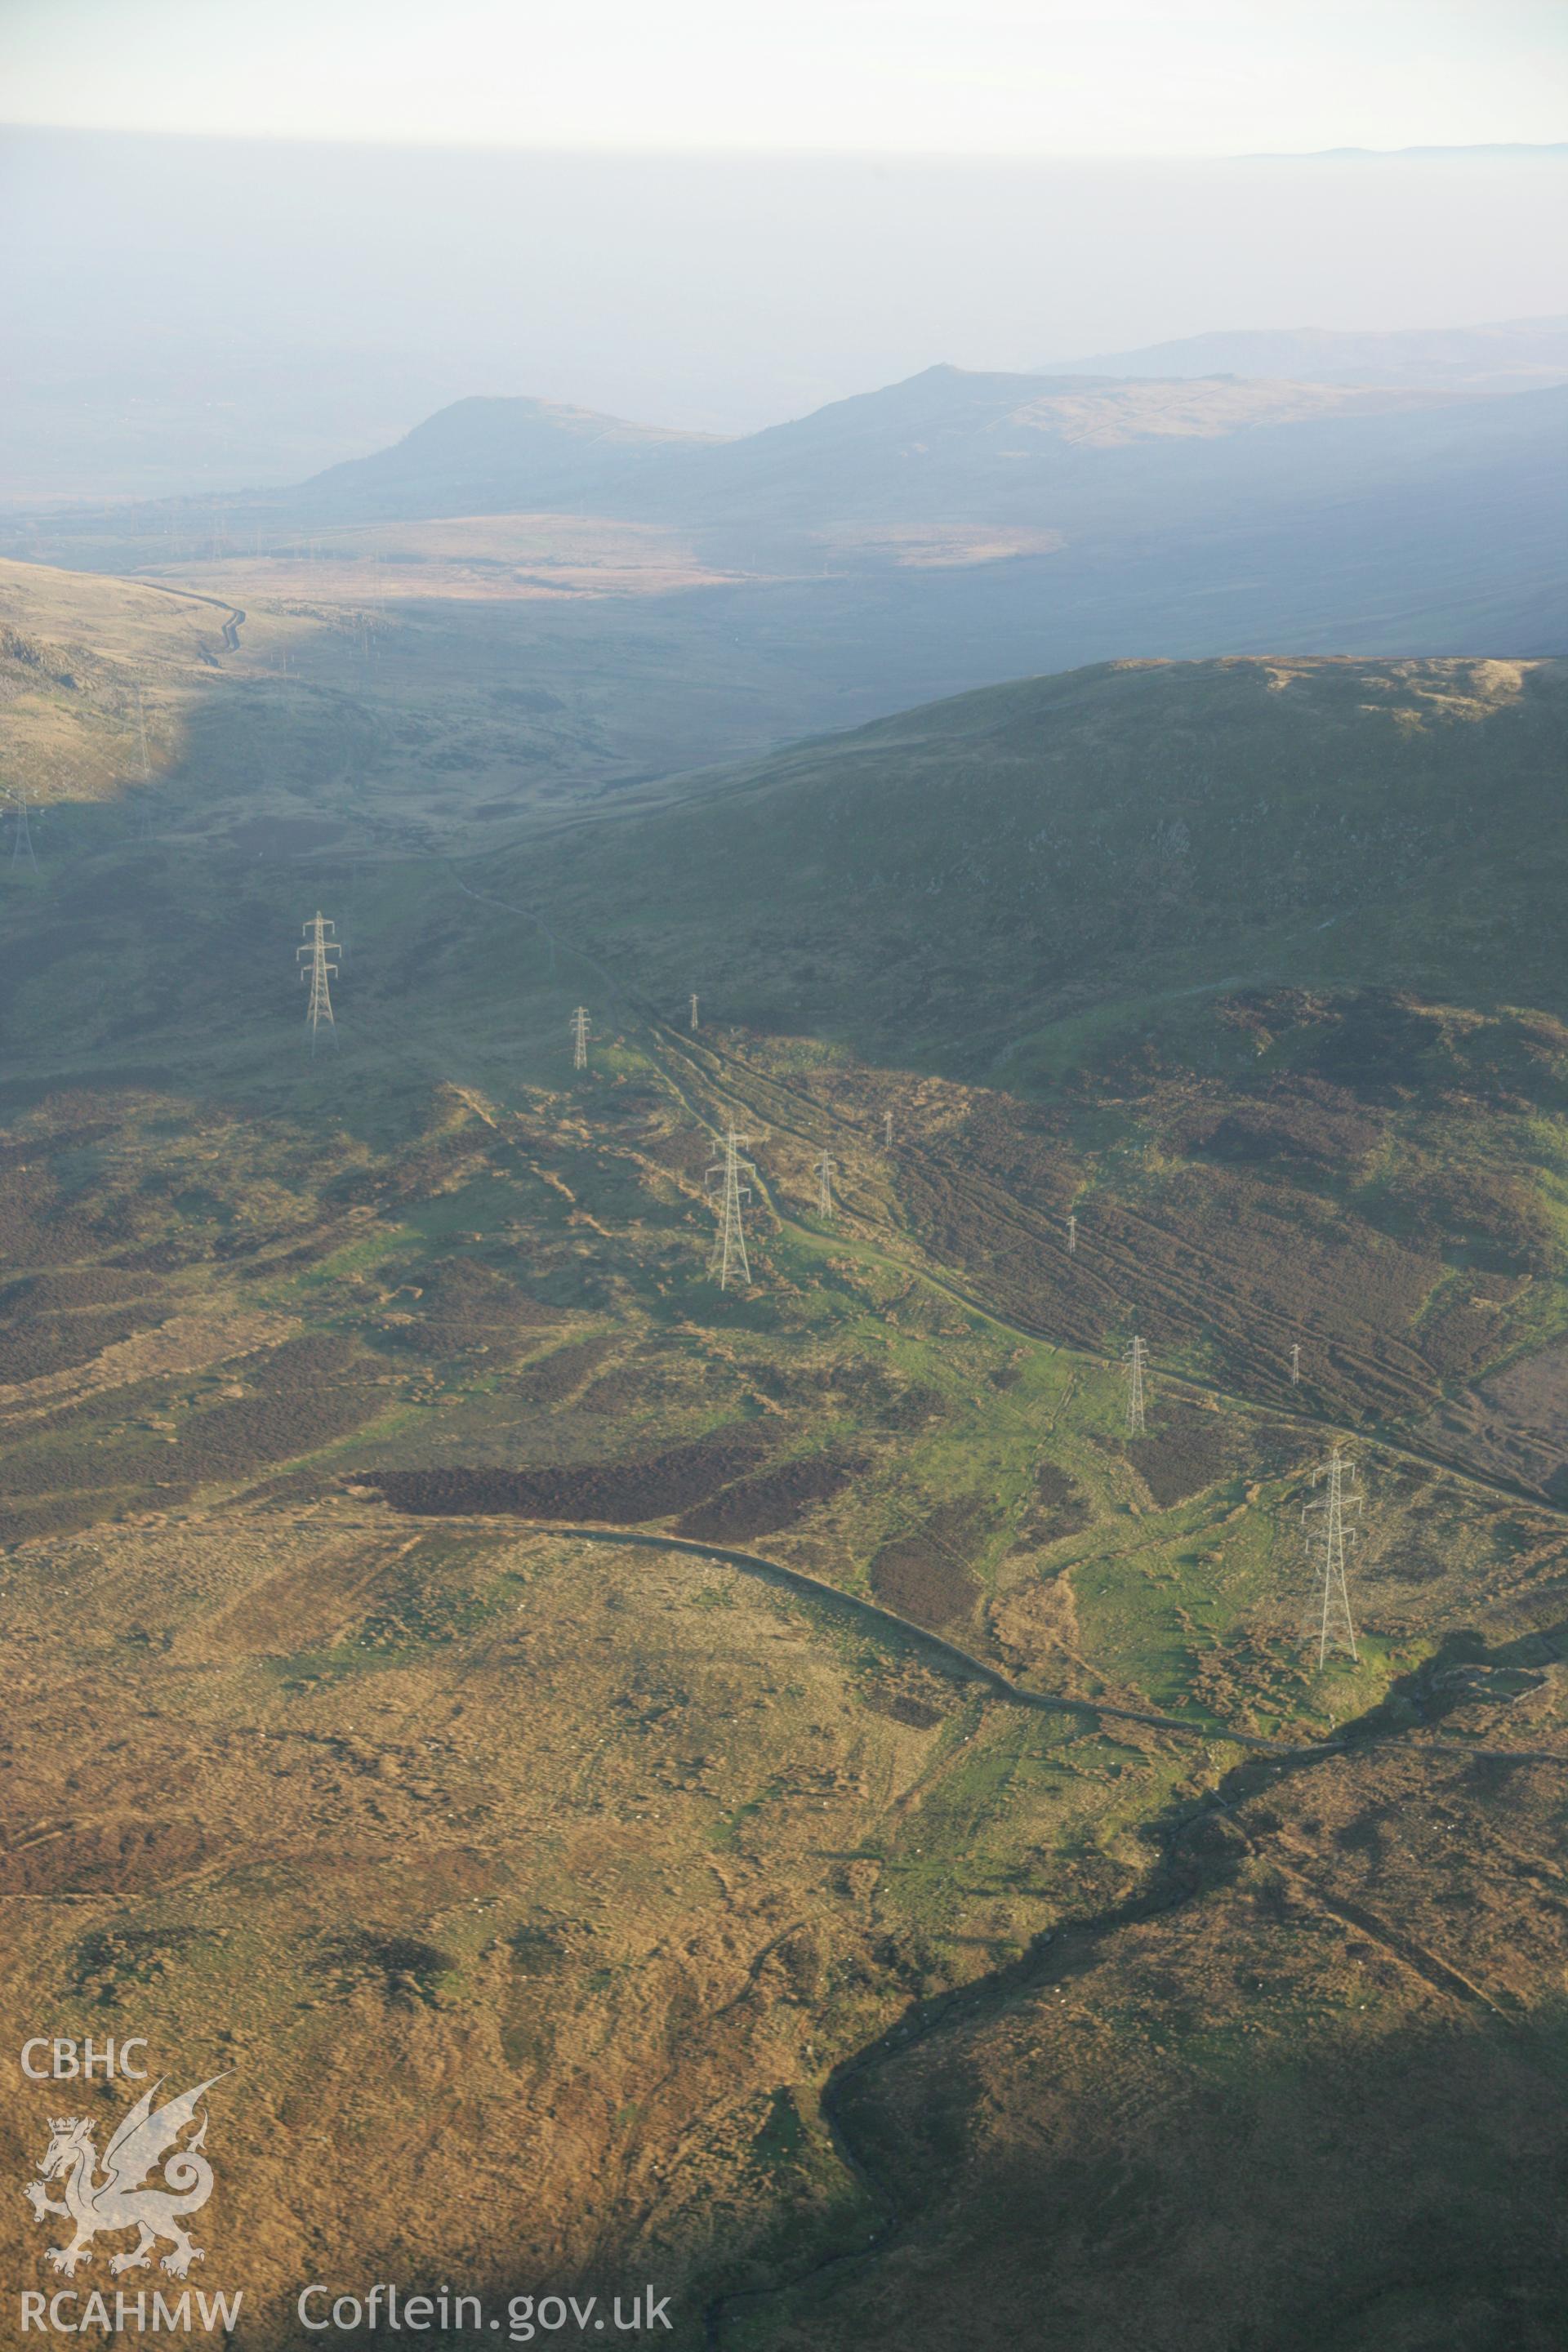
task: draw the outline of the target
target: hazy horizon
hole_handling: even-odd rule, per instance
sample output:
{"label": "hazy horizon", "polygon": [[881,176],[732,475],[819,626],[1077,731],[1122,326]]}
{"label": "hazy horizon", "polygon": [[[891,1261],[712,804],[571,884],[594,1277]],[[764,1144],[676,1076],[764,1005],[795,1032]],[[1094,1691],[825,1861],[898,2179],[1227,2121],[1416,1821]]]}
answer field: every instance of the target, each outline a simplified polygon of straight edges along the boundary
{"label": "hazy horizon", "polygon": [[1123,158],[1548,141],[1562,132],[1568,27],[1553,0],[1498,0],[1481,16],[1463,0],[1197,0],[1178,11],[1157,0],[976,0],[963,11],[890,0],[671,0],[653,16],[633,0],[537,0],[525,13],[501,0],[450,0],[438,16],[411,0],[342,0],[326,12],[306,0],[275,0],[259,32],[250,16],[178,0],[53,0],[48,9],[14,9],[5,37],[9,106],[18,120],[152,130],[586,149],[605,153],[712,150]]}
{"label": "hazy horizon", "polygon": [[680,429],[745,433],[942,363],[1019,372],[1212,331],[1443,328],[1568,311],[1568,160],[1554,155],[1074,163],[853,157],[556,154],[20,129],[0,137],[0,205],[10,229],[0,273],[13,332],[5,381],[8,498],[108,497],[283,483],[394,440],[435,409],[464,395],[528,394]]}

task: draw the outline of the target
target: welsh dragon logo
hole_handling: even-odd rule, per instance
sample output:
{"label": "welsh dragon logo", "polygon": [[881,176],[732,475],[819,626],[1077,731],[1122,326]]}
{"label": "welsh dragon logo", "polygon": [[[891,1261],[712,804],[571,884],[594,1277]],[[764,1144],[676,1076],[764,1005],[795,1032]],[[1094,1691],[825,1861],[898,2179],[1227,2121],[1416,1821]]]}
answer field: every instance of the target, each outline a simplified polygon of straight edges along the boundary
{"label": "welsh dragon logo", "polygon": [[[191,2264],[205,2259],[182,2225],[182,2218],[200,2210],[211,2194],[214,2176],[204,2154],[207,2116],[183,2147],[179,2137],[195,2118],[199,2102],[221,2074],[153,2109],[161,2083],[154,2083],[119,2124],[103,2151],[101,2178],[90,2116],[51,2118],[49,2144],[37,2168],[43,2179],[27,2182],[23,2191],[37,2221],[58,2214],[75,2223],[71,2242],[47,2251],[51,2268],[73,2277],[79,2265],[90,2261],[93,2237],[135,2229],[139,2233],[135,2245],[110,2257],[108,2268],[113,2275],[149,2264],[155,2243],[167,2239],[173,2246],[160,2266],[177,2279],[187,2276]],[[44,2182],[63,2182],[62,2200],[48,2199]],[[163,2174],[155,2185],[142,2185],[161,2162]]]}

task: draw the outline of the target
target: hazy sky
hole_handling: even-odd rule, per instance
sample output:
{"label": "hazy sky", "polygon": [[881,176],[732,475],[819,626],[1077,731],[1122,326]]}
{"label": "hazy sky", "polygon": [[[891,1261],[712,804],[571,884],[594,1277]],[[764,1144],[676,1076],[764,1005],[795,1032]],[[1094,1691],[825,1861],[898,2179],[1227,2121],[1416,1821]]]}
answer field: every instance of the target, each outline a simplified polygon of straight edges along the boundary
{"label": "hazy sky", "polygon": [[1568,129],[1568,6],[1561,0],[0,0],[0,110],[11,122],[623,151],[783,150],[1003,156],[1186,155],[1562,140]]}
{"label": "hazy sky", "polygon": [[1213,329],[1427,327],[1568,310],[1568,159],[1445,152],[1417,160],[1281,160],[1336,148],[1520,148],[1563,139],[1568,0],[0,0],[0,499],[286,480],[393,439],[438,405],[468,394],[533,394],[662,424],[743,432],[944,362],[1021,370]]}

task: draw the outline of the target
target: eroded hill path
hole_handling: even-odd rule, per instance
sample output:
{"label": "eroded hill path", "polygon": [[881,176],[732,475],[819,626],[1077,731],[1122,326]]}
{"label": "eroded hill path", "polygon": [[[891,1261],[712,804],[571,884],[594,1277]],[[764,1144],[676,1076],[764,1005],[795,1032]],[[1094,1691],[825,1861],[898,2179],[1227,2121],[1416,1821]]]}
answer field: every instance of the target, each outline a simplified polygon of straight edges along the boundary
{"label": "eroded hill path", "polygon": [[212,607],[224,616],[219,623],[221,641],[225,650],[231,653],[239,652],[239,633],[248,616],[246,610],[210,593],[174,586],[138,576],[137,584],[182,602],[197,604]]}

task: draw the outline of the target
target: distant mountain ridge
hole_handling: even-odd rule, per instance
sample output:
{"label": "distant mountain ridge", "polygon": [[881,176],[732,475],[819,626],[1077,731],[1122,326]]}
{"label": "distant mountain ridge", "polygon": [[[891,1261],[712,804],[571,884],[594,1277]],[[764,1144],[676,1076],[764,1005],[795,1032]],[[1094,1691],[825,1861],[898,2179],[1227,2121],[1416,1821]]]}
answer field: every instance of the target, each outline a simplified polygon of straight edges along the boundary
{"label": "distant mountain ridge", "polygon": [[713,446],[710,437],[634,423],[570,405],[528,397],[469,397],[437,411],[389,448],[332,467],[290,493],[273,494],[278,503],[300,499],[324,514],[395,514],[400,519],[568,506],[621,481],[631,482],[661,455]]}
{"label": "distant mountain ridge", "polygon": [[[590,581],[560,621],[605,646],[657,622],[685,652],[745,646],[804,733],[849,709],[895,709],[923,695],[1110,657],[1245,653],[1549,656],[1568,653],[1568,384],[1509,394],[1244,377],[1001,373],[940,366],[740,439],[678,434],[532,398],[468,399],[440,411],[391,448],[326,471],[295,488],[226,501],[221,524],[231,548],[277,553],[279,589],[312,548],[379,593],[373,557],[402,563],[401,599],[446,596],[441,562],[418,572],[417,534],[398,526],[440,520],[448,551],[471,536],[498,593],[575,594],[552,547],[624,526],[668,553],[670,583],[623,623],[614,581]],[[13,551],[94,570],[167,569],[169,540],[205,539],[212,512],[204,503],[57,519]],[[500,562],[485,552],[497,514],[521,520],[513,557]],[[248,576],[215,562],[213,586],[263,598],[267,573]]]}
{"label": "distant mountain ridge", "polygon": [[1400,467],[1412,448],[1483,444],[1498,436],[1490,409],[1465,417],[1466,394],[1416,386],[1185,375],[1164,380],[1089,373],[1015,374],[937,365],[898,383],[831,404],[801,418],[731,441],[663,431],[528,398],[464,401],[438,413],[390,449],[335,467],[289,492],[264,495],[260,508],[321,523],[582,508],[626,519],[814,530],[842,521],[1061,524],[1132,498],[1146,506],[1190,478],[1224,500],[1227,476],[1239,463],[1251,497],[1271,471],[1285,490],[1311,477],[1365,470],[1364,440],[1373,471]]}
{"label": "distant mountain ridge", "polygon": [[1467,393],[1507,393],[1568,382],[1568,317],[1544,317],[1468,327],[1377,331],[1316,329],[1222,331],[1058,363],[1106,377],[1176,379],[1222,374],[1289,379],[1299,383],[1397,386]]}

